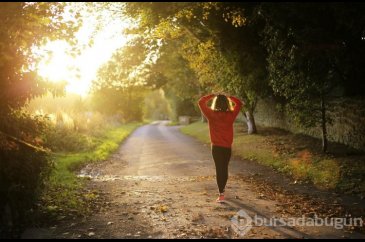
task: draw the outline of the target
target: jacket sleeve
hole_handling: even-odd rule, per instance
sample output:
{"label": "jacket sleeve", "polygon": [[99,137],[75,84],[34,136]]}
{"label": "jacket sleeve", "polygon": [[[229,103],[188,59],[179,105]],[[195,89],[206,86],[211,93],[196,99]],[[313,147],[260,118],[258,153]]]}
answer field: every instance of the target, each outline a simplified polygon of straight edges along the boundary
{"label": "jacket sleeve", "polygon": [[208,119],[210,118],[212,113],[213,113],[213,109],[212,111],[207,105],[207,102],[212,99],[215,95],[214,94],[210,94],[205,96],[204,96],[199,99],[198,104],[200,109],[206,118]]}
{"label": "jacket sleeve", "polygon": [[235,104],[233,111],[233,117],[236,118],[240,110],[244,104],[241,100],[233,96],[229,96],[229,97]]}

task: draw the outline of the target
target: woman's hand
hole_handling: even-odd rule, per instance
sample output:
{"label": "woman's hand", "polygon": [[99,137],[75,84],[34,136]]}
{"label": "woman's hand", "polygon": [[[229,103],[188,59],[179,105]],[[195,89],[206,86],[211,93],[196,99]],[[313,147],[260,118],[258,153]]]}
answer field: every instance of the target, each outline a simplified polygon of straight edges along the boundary
{"label": "woman's hand", "polygon": [[230,97],[230,94],[229,94],[225,92],[221,92],[218,94],[226,96],[227,98]]}

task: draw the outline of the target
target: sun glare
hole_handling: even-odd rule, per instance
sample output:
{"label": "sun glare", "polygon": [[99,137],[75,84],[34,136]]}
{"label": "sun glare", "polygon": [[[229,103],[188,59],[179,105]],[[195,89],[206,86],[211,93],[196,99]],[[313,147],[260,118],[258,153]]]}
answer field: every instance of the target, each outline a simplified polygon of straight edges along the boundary
{"label": "sun glare", "polygon": [[43,57],[37,66],[38,74],[44,78],[52,82],[66,81],[68,83],[66,87],[66,92],[78,94],[82,96],[86,96],[90,90],[92,81],[95,79],[98,69],[101,65],[108,61],[115,50],[122,47],[129,40],[128,36],[122,34],[123,29],[128,27],[129,23],[121,20],[109,19],[107,24],[97,34],[93,36],[93,45],[87,46],[95,29],[96,22],[95,18],[84,19],[83,25],[75,35],[80,45],[84,47],[78,56],[74,57],[70,54],[71,46],[65,41],[60,40],[49,42],[39,50]]}
{"label": "sun glare", "polygon": [[61,41],[57,40],[59,41],[50,42],[45,46],[43,47],[45,52],[47,53],[47,57],[42,60],[38,65],[38,74],[46,78],[50,81],[55,82],[67,80],[73,77],[70,76],[73,65],[74,60],[71,56],[67,54],[67,51],[70,47],[66,41]]}

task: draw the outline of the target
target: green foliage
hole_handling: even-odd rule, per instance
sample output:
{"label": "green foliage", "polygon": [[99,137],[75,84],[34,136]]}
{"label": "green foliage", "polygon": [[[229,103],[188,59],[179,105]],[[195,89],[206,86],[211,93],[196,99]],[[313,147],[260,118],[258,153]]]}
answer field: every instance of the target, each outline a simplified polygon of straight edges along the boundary
{"label": "green foliage", "polygon": [[112,115],[110,114],[120,115],[125,122],[134,121],[141,121],[143,116],[142,109],[143,101],[148,80],[146,77],[146,66],[150,61],[149,56],[148,58],[146,48],[140,38],[137,41],[130,44],[119,50],[114,54],[109,62],[99,69],[97,80],[93,81],[93,104],[96,109],[97,110],[105,114]]}
{"label": "green foliage", "polygon": [[75,26],[75,22],[64,22],[62,15],[64,9],[65,3],[37,3],[11,2],[9,3],[1,3],[0,14],[0,20],[2,24],[0,28],[1,37],[0,42],[0,51],[1,55],[0,60],[0,112],[5,113],[9,112],[9,108],[17,108],[23,105],[27,99],[43,94],[46,90],[57,86],[45,82],[38,78],[32,67],[35,57],[31,55],[31,48],[43,44],[50,39],[71,39]]}
{"label": "green foliage", "polygon": [[[226,4],[221,3],[222,7],[209,10],[209,14],[205,13],[206,17],[202,16],[198,16],[196,21],[203,21],[205,27],[199,26],[209,29],[205,35],[201,35],[195,43],[191,42],[189,47],[186,48],[184,56],[188,59],[191,66],[197,74],[201,83],[205,83],[210,90],[223,90],[239,97],[245,101],[245,108],[253,113],[258,97],[268,94],[268,87],[266,75],[266,69],[265,50],[260,44],[258,33],[260,28],[255,22],[251,20],[253,14],[248,9],[256,7],[249,4]],[[232,18],[232,23],[229,22],[229,18]],[[225,16],[224,20],[220,16]],[[250,21],[245,20],[250,19]]]}
{"label": "green foliage", "polygon": [[32,48],[42,45],[48,40],[61,39],[72,40],[72,35],[76,27],[75,23],[63,21],[63,14],[65,3],[49,3],[1,2],[0,7],[0,89],[0,136],[1,195],[0,212],[1,216],[0,237],[8,237],[17,236],[26,222],[26,213],[36,198],[43,182],[49,172],[51,165],[50,158],[36,146],[42,146],[41,134],[44,127],[42,118],[32,116],[19,110],[27,100],[43,94],[48,90],[56,94],[63,92],[63,86],[49,83],[39,78],[34,69],[34,63],[38,57],[32,54]]}
{"label": "green foliage", "polygon": [[[292,114],[294,115],[297,121],[305,126],[313,126],[322,122],[321,99],[328,96],[337,84],[339,79],[333,70],[337,57],[341,54],[342,50],[340,46],[334,49],[330,45],[336,45],[335,33],[328,29],[329,16],[325,15],[319,9],[325,8],[325,6],[303,4],[305,6],[288,4],[287,6],[279,7],[272,11],[270,17],[276,19],[275,23],[267,24],[264,31],[265,41],[269,53],[268,58],[271,81],[270,83],[276,94],[286,97]],[[309,21],[305,16],[312,15]],[[286,28],[280,28],[284,24]]]}
{"label": "green foliage", "polygon": [[[245,101],[245,107],[252,116],[257,102],[257,98],[266,94],[270,91],[268,87],[265,54],[265,49],[260,45],[259,34],[260,25],[253,21],[247,21],[247,18],[254,18],[253,10],[257,4],[216,3],[166,3],[163,8],[159,3],[138,4],[129,2],[126,6],[126,13],[132,16],[138,16],[140,20],[139,31],[151,33],[147,38],[161,40],[160,53],[159,59],[153,68],[166,76],[167,82],[163,87],[167,93],[171,93],[175,102],[191,99],[191,105],[195,105],[197,99],[203,94],[210,92],[225,91],[237,96]],[[188,74],[190,78],[180,78],[180,74]],[[182,97],[185,93],[189,93],[190,98]]]}
{"label": "green foliage", "polygon": [[91,148],[95,146],[95,141],[91,139],[88,135],[81,133],[77,132],[76,133],[74,129],[70,129],[66,127],[53,127],[49,128],[44,134],[47,145],[52,151],[57,152],[71,152],[84,151]]}
{"label": "green foliage", "polygon": [[[364,4],[358,4],[354,7],[339,3],[283,3],[279,4],[263,3],[221,3],[127,3],[125,13],[139,20],[138,32],[150,41],[160,40],[159,50],[161,59],[169,60],[168,65],[162,65],[157,61],[155,70],[163,74],[167,81],[163,88],[175,98],[185,91],[189,92],[193,100],[203,93],[221,91],[228,92],[239,97],[245,101],[246,118],[254,124],[253,114],[259,97],[276,96],[287,103],[287,110],[300,125],[311,127],[321,125],[324,139],[326,139],[326,124],[332,120],[328,113],[330,107],[327,103],[331,96],[342,95],[363,95],[365,89],[362,81],[364,74],[364,43],[362,39],[364,35],[363,25],[364,19]],[[177,74],[175,80],[168,75],[178,70],[186,70],[193,73],[192,79],[182,82]],[[175,87],[180,87],[179,82],[186,84],[179,92],[169,91]],[[189,90],[189,86],[195,86],[199,93]],[[180,67],[176,68],[171,63],[180,63]]]}
{"label": "green foliage", "polygon": [[158,90],[153,91],[147,95],[146,95],[144,103],[146,104],[143,107],[144,119],[151,120],[160,120],[167,119],[172,117],[172,112],[171,107],[162,89]]}
{"label": "green foliage", "polygon": [[145,85],[145,81],[143,77],[145,67],[150,60],[147,56],[147,46],[144,45],[143,39],[137,37],[133,42],[128,44],[121,49],[117,50],[106,64],[99,69],[98,73],[98,77],[93,83],[93,89],[111,88],[122,89],[127,88],[131,86],[141,86]]}
{"label": "green foliage", "polygon": [[41,197],[41,205],[40,212],[44,212],[49,218],[47,219],[55,219],[59,216],[66,216],[70,215],[77,216],[84,216],[90,213],[91,209],[90,201],[97,195],[88,193],[84,190],[83,181],[76,176],[75,172],[88,163],[106,160],[112,153],[116,151],[122,141],[136,128],[141,124],[139,123],[131,123],[117,127],[101,130],[100,134],[88,136],[88,139],[94,140],[95,145],[88,147],[84,152],[69,152],[57,153],[54,158],[55,160],[55,167],[52,171],[49,181],[46,185]]}
{"label": "green foliage", "polygon": [[[36,200],[51,170],[53,164],[47,152],[41,146],[43,141],[39,138],[46,127],[42,118],[37,116],[32,116],[23,111],[12,111],[11,120],[6,120],[9,122],[1,122],[2,125],[1,130],[7,130],[16,135],[14,136],[0,132],[0,204],[1,213],[0,232],[0,237],[10,238],[17,236],[28,222],[28,212]],[[11,121],[11,127],[3,126]]]}
{"label": "green foliage", "polygon": [[160,54],[155,64],[151,66],[150,71],[152,73],[159,73],[164,77],[165,81],[161,87],[164,91],[172,109],[173,110],[172,119],[177,120],[177,117],[181,115],[197,115],[199,112],[196,105],[196,101],[201,90],[201,86],[197,80],[194,71],[189,66],[188,61],[184,59],[179,51],[175,51],[179,45],[177,42],[170,42],[169,44],[163,45],[160,49]]}
{"label": "green foliage", "polygon": [[49,95],[37,98],[30,101],[26,107],[28,111],[39,115],[39,117],[47,117],[46,122],[42,123],[48,127],[43,132],[41,137],[46,146],[54,152],[75,152],[88,150],[95,146],[95,140],[90,137],[97,136],[107,128],[112,127],[121,123],[117,116],[106,116],[96,111],[91,110],[93,109],[90,97],[86,98],[83,98],[77,95],[68,94],[61,97],[53,97]]}
{"label": "green foliage", "polygon": [[93,92],[92,97],[92,101],[93,109],[103,114],[111,116],[115,116],[120,122],[141,121],[142,120],[143,112],[142,107],[143,109],[145,91],[144,88],[138,87],[130,87],[123,89],[107,88],[103,88]]}
{"label": "green foliage", "polygon": [[[309,3],[272,5],[268,3],[263,5],[260,12],[262,19],[266,22],[262,32],[263,41],[268,53],[268,68],[270,75],[270,84],[276,94],[286,98],[287,110],[297,123],[305,127],[321,127],[323,140],[323,151],[327,151],[327,124],[331,122],[329,101],[335,97],[342,96],[348,86],[347,82],[358,82],[358,75],[363,75],[358,70],[362,68],[356,64],[364,65],[364,60],[359,58],[352,50],[356,44],[357,53],[365,53],[365,44],[359,45],[361,37],[361,27],[352,25],[343,25],[348,21],[364,21],[362,14],[365,6],[359,6],[359,9],[345,7],[341,4],[323,3],[319,4]],[[356,66],[349,66],[349,60],[353,61]],[[354,70],[353,74],[349,74],[349,69]],[[343,19],[344,15],[350,19]],[[358,31],[355,35],[351,31]],[[358,44],[353,43],[356,38]],[[350,11],[354,16],[349,16]],[[359,85],[360,90],[363,85]]]}

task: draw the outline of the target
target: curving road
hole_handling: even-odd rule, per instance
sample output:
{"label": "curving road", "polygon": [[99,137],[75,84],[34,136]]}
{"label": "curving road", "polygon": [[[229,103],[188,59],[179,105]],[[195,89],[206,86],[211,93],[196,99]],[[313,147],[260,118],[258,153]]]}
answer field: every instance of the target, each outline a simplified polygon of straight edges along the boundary
{"label": "curving road", "polygon": [[[288,179],[266,167],[261,166],[254,162],[245,161],[232,157],[230,164],[230,176],[226,187],[227,202],[223,204],[216,204],[217,188],[215,177],[215,170],[209,146],[179,132],[179,127],[166,125],[166,120],[140,127],[132,133],[113,156],[105,162],[89,165],[80,174],[92,178],[89,184],[90,189],[100,191],[108,202],[101,210],[84,220],[62,221],[52,230],[46,230],[40,238],[346,238],[365,238],[363,234],[351,233],[331,227],[281,226],[273,227],[257,226],[247,227],[247,224],[237,223],[237,217],[243,211],[252,219],[255,215],[267,219],[274,217],[299,217],[312,211],[328,210],[333,207],[322,208],[320,204],[330,204],[333,199],[327,194],[317,193],[311,187],[307,188],[295,185]],[[38,237],[28,231],[24,238]],[[312,204],[309,211],[303,204]],[[322,195],[326,202],[319,202]],[[287,188],[279,190],[278,185]]]}

